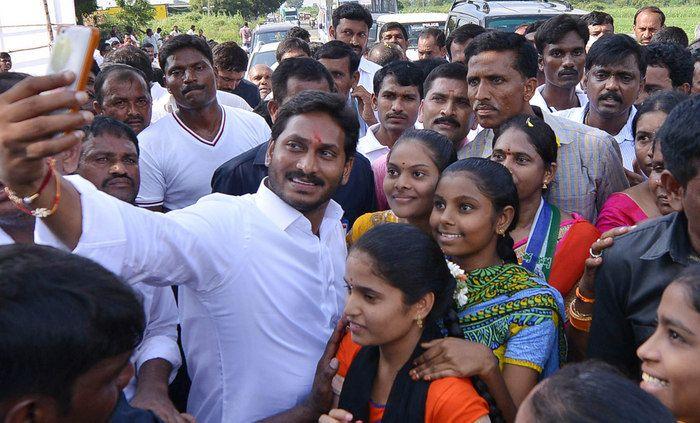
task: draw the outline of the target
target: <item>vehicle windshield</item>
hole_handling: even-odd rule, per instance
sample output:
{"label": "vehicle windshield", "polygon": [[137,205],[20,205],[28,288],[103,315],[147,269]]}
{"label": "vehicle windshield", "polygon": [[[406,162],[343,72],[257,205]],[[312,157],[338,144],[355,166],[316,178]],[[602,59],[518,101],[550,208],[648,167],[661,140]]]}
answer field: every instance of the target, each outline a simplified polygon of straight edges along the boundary
{"label": "vehicle windshield", "polygon": [[417,49],[417,43],[419,35],[423,30],[429,27],[433,27],[443,29],[445,25],[444,21],[439,22],[427,22],[405,23],[401,24],[406,28],[409,38],[409,48]]}
{"label": "vehicle windshield", "polygon": [[514,32],[518,27],[524,23],[530,24],[540,20],[546,20],[557,15],[551,15],[540,14],[536,15],[520,15],[514,16],[492,17],[487,17],[485,20],[485,28],[492,29],[508,32]]}
{"label": "vehicle windshield", "polygon": [[253,54],[250,62],[249,69],[258,64],[265,64],[271,67],[276,61],[276,51],[266,51],[264,52],[260,52]]}
{"label": "vehicle windshield", "polygon": [[285,36],[289,29],[285,29],[283,30],[274,31],[266,32],[256,32],[253,37],[253,46],[260,44],[265,44],[282,41],[285,37]]}

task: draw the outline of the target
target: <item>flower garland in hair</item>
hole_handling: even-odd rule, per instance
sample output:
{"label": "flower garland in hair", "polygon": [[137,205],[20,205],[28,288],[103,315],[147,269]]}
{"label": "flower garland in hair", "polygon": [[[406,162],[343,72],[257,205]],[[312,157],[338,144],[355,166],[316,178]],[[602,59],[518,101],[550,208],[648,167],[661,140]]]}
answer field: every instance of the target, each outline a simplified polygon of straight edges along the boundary
{"label": "flower garland in hair", "polygon": [[466,283],[467,279],[467,276],[464,270],[458,265],[450,260],[446,259],[446,262],[451,274],[455,278],[456,282],[456,287],[453,296],[459,307],[463,307],[467,304],[468,300],[468,287]]}

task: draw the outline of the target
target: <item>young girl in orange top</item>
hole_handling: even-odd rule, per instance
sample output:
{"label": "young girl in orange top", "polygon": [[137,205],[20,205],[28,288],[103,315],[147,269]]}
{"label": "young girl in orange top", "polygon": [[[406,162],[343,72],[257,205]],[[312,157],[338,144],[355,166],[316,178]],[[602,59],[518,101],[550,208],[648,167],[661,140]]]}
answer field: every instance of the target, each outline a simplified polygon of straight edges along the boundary
{"label": "young girl in orange top", "polygon": [[409,374],[414,359],[423,352],[420,343],[443,337],[438,322],[451,304],[455,282],[446,264],[443,253],[431,237],[413,225],[399,223],[390,225],[380,225],[370,230],[353,245],[347,260],[346,273],[349,295],[345,309],[345,315],[349,322],[349,333],[345,335],[337,354],[339,370],[333,385],[339,397],[338,407],[320,418],[320,422],[362,421],[366,423],[385,422],[490,422],[488,404],[477,392],[469,379],[449,377],[430,382],[424,381],[413,381]]}

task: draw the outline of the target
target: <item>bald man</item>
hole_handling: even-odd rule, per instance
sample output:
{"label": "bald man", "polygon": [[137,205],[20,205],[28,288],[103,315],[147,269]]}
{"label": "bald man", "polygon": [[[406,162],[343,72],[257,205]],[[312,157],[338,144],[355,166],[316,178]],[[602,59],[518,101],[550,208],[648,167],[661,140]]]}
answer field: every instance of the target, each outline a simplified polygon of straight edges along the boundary
{"label": "bald man", "polygon": [[264,64],[257,64],[248,71],[248,75],[247,79],[252,82],[258,87],[260,94],[261,100],[265,99],[271,91],[271,83],[272,69],[268,65]]}

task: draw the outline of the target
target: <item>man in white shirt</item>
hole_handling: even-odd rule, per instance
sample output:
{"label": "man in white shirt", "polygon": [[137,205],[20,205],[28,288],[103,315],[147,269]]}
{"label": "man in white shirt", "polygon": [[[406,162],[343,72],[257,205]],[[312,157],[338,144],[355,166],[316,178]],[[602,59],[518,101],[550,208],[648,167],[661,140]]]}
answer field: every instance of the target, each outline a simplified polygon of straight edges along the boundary
{"label": "man in white shirt", "polygon": [[174,24],[173,29],[170,34],[170,36],[174,37],[182,34],[179,30],[178,26]]}
{"label": "man in white shirt", "polygon": [[382,67],[365,58],[364,54],[366,50],[370,29],[373,23],[372,15],[367,9],[358,3],[347,2],[342,4],[332,12],[332,25],[328,28],[331,38],[341,41],[351,46],[360,59],[359,68],[359,81],[357,86],[353,88],[351,95],[358,100],[358,110],[365,121],[360,123],[360,136],[364,136],[367,127],[378,122],[376,117],[370,114],[361,113],[364,107],[371,102],[371,93],[373,89],[373,82],[374,74]]}
{"label": "man in white shirt", "polygon": [[644,80],[647,66],[643,50],[634,40],[623,34],[616,34],[601,38],[591,48],[586,58],[585,73],[582,83],[585,88],[589,101],[585,106],[557,112],[555,114],[583,124],[603,130],[614,137],[618,144],[622,155],[622,161],[630,182],[641,182],[643,177],[633,172],[633,163],[635,159],[634,138],[632,131],[632,122],[636,113],[634,103],[640,91],[644,89]]}
{"label": "man in white shirt", "polygon": [[142,45],[148,43],[152,45],[153,47],[154,54],[157,58],[158,49],[159,51],[158,40],[159,38],[156,37],[151,28],[147,28],[146,33],[146,35],[143,40]]}
{"label": "man in white shirt", "polygon": [[387,154],[396,141],[406,129],[413,128],[417,118],[422,94],[422,78],[420,68],[411,62],[395,62],[384,67],[375,74],[375,80],[374,93],[372,97],[372,106],[379,114],[379,123],[369,127],[367,134],[358,141],[357,150],[372,162]]}
{"label": "man in white shirt", "polygon": [[[342,311],[346,290],[343,278],[346,250],[339,206],[329,199],[336,188],[348,180],[357,138],[357,125],[343,101],[332,94],[309,91],[300,94],[280,108],[268,152],[269,174],[256,194],[237,197],[212,194],[191,207],[164,215],[136,208],[97,191],[92,184],[78,177],[60,178],[62,197],[58,211],[40,223],[36,233],[38,241],[67,248],[98,261],[130,283],[143,282],[160,286],[176,283],[182,285],[181,307],[184,345],[192,383],[188,408],[200,422],[253,422],[302,403],[309,394],[316,365]],[[28,140],[23,135],[22,126],[45,110],[77,104],[83,97],[67,90],[49,106],[39,92],[66,85],[73,79],[62,75],[35,78],[8,96],[0,96],[0,178],[22,197],[37,191],[47,171],[44,162],[35,159],[67,148],[78,139],[71,132],[49,144],[40,142],[56,130],[63,131],[82,126],[89,119],[78,113],[68,113]],[[31,207],[50,207],[57,189],[50,184],[37,198]],[[32,111],[21,100],[30,96],[41,108]],[[307,420],[317,420],[319,409],[314,409]],[[18,146],[27,143],[31,158]]]}
{"label": "man in white shirt", "polygon": [[217,100],[216,80],[211,50],[204,40],[198,37],[182,35],[165,44],[161,51],[159,60],[164,71],[168,88],[178,106],[177,110],[154,123],[145,131],[139,134],[141,177],[141,188],[136,202],[139,206],[161,211],[180,209],[193,204],[200,198],[210,193],[210,181],[215,170],[226,161],[268,140],[270,131],[263,118],[251,112],[220,105]]}
{"label": "man in white shirt", "polygon": [[191,25],[190,29],[187,31],[187,35],[191,35],[192,36],[196,35],[195,30],[195,25]]}
{"label": "man in white shirt", "polygon": [[538,29],[535,35],[535,45],[538,51],[539,59],[539,70],[545,74],[545,84],[537,88],[530,102],[531,105],[537,106],[546,111],[551,112],[585,106],[588,101],[586,94],[577,89],[583,73],[586,55],[585,47],[589,37],[587,25],[579,19],[566,14],[562,14],[549,19]]}

